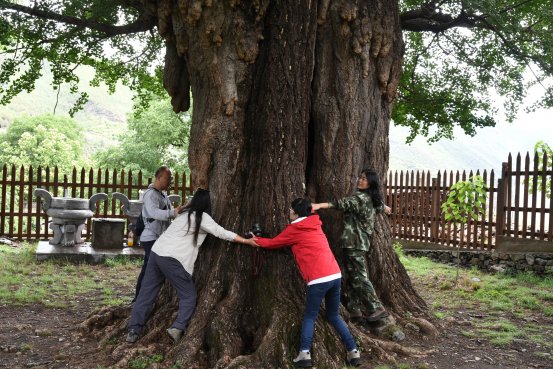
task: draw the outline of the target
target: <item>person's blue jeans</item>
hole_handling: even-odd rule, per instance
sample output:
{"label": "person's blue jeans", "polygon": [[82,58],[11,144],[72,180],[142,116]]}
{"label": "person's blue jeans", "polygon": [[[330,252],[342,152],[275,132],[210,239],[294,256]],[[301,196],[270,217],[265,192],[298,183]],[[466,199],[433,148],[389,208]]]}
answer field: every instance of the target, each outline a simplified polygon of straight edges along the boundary
{"label": "person's blue jeans", "polygon": [[138,297],[141,287],[144,276],[146,272],[147,267],[150,256],[151,251],[153,246],[156,241],[155,240],[153,241],[147,241],[141,242],[141,246],[143,247],[145,253],[144,257],[144,261],[140,274],[139,274],[136,286],[136,290],[134,299],[135,301]]}
{"label": "person's blue jeans", "polygon": [[332,281],[307,286],[306,305],[305,313],[302,328],[300,351],[308,351],[311,349],[314,327],[323,298],[325,297],[326,315],[329,322],[337,332],[348,351],[356,350],[356,345],[348,329],[345,324],[339,316],[340,297],[341,279],[339,278]]}

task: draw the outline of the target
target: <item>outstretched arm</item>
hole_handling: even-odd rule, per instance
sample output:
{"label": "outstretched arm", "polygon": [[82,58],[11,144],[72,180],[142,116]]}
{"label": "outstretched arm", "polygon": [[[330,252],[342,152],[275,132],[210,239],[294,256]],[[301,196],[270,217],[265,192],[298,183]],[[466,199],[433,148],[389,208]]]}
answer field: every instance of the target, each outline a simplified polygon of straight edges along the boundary
{"label": "outstretched arm", "polygon": [[274,249],[289,246],[295,243],[293,235],[290,227],[288,227],[276,237],[272,239],[266,238],[259,238],[255,239],[259,246],[270,249]]}
{"label": "outstretched arm", "polygon": [[329,203],[321,203],[317,204],[312,204],[312,207],[314,211],[321,209],[325,209],[329,208]]}
{"label": "outstretched arm", "polygon": [[221,239],[241,244],[247,244],[253,247],[259,246],[254,239],[246,239],[243,237],[239,236],[233,232],[229,231],[225,229],[219,225],[208,215],[204,213],[202,217],[202,221],[200,226],[202,230],[213,235],[214,236]]}

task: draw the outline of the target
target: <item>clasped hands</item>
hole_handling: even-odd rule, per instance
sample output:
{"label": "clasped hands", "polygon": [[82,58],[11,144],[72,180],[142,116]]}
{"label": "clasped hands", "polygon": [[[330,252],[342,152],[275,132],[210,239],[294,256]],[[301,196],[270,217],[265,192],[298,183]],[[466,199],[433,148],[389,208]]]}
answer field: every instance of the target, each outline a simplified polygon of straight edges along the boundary
{"label": "clasped hands", "polygon": [[243,244],[245,244],[249,245],[253,247],[261,247],[255,241],[257,240],[256,236],[252,233],[250,231],[250,235],[253,237],[248,239],[244,238],[243,240]]}

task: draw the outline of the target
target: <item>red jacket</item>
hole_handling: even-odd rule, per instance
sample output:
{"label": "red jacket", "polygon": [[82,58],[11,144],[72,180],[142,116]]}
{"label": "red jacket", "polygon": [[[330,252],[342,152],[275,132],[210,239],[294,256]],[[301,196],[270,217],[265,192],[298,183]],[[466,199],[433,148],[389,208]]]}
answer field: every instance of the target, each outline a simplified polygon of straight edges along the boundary
{"label": "red jacket", "polygon": [[287,246],[291,246],[295,258],[301,273],[303,277],[308,283],[313,280],[331,275],[340,273],[340,269],[329,246],[327,239],[321,228],[322,223],[318,215],[312,215],[299,222],[287,225],[287,228],[283,232],[273,239],[263,238],[259,237],[256,242],[263,248],[274,249]]}

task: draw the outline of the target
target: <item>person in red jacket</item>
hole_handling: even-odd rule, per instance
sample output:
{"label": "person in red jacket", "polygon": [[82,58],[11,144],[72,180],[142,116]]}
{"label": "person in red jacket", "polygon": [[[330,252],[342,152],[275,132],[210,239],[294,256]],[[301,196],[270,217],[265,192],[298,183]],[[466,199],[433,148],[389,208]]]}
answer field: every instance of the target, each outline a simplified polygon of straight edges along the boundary
{"label": "person in red jacket", "polygon": [[318,215],[313,214],[311,202],[301,198],[293,201],[290,211],[290,218],[291,222],[283,232],[273,239],[259,237],[254,239],[262,248],[273,249],[290,246],[292,250],[301,274],[307,283],[306,306],[302,329],[300,352],[297,358],[293,360],[293,365],[297,367],[312,367],[310,351],[315,323],[323,298],[325,298],[326,314],[328,320],[338,333],[348,350],[347,359],[349,364],[357,366],[361,364],[360,354],[348,329],[338,314],[340,303],[341,273],[338,265],[330,248],[326,237],[321,228],[322,223]]}

